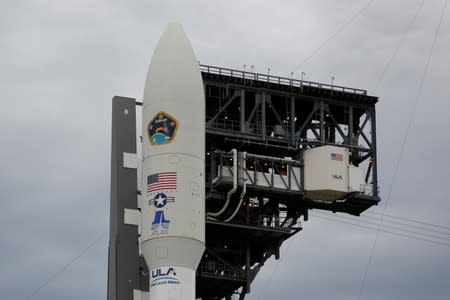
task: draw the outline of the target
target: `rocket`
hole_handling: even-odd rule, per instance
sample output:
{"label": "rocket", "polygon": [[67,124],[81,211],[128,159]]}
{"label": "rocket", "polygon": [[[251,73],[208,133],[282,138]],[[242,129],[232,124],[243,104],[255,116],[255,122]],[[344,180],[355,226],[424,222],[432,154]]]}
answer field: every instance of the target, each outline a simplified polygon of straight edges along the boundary
{"label": "rocket", "polygon": [[152,57],[146,80],[143,100],[142,131],[142,150],[141,235],[141,250],[149,269],[149,292],[151,300],[195,300],[195,273],[205,247],[205,173],[204,169],[205,143],[205,99],[202,79],[194,52],[181,26],[177,23],[169,24],[161,37]]}

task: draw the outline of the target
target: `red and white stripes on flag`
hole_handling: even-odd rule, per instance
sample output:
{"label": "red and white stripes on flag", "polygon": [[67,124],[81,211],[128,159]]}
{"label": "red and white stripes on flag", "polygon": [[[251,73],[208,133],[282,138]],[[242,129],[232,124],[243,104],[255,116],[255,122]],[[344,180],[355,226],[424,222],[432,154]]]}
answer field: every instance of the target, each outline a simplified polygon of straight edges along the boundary
{"label": "red and white stripes on flag", "polygon": [[343,161],[343,154],[331,153],[331,160],[339,161]]}
{"label": "red and white stripes on flag", "polygon": [[177,172],[161,172],[163,173],[159,173],[153,174],[148,176],[147,181],[147,192],[153,192],[163,190],[176,190],[177,188]]}

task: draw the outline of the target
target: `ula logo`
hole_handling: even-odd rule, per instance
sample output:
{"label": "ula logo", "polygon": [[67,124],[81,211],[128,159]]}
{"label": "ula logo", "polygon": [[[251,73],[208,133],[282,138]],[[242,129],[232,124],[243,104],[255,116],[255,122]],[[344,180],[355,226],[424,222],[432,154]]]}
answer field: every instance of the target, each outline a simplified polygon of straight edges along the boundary
{"label": "ula logo", "polygon": [[169,267],[167,271],[168,272],[164,272],[159,268],[155,270],[152,270],[152,278],[157,278],[163,276],[169,276],[171,275],[176,276],[176,273],[173,267]]}
{"label": "ula logo", "polygon": [[340,180],[344,180],[343,179],[342,175],[333,174],[332,177],[332,178]]}
{"label": "ula logo", "polygon": [[153,269],[151,272],[151,286],[167,284],[180,284],[180,282],[176,276],[177,275],[174,268],[169,266],[166,270],[166,268],[161,268]]}

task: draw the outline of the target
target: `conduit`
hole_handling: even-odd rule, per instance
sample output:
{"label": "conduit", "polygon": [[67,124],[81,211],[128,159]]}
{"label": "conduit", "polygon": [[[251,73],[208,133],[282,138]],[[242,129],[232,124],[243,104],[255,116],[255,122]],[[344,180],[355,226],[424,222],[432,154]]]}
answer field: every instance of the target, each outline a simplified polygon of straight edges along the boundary
{"label": "conduit", "polygon": [[[226,201],[223,207],[219,211],[215,212],[209,212],[207,213],[207,217],[217,217],[224,213],[228,206],[230,202],[231,196],[236,192],[238,183],[238,175],[237,177],[238,170],[238,166],[237,168],[238,162],[237,155],[237,151],[236,149],[232,149],[233,159],[233,185],[232,189],[227,192]],[[212,219],[214,218],[209,218]]]}
{"label": "conduit", "polygon": [[[242,191],[240,195],[240,199],[239,203],[236,208],[232,215],[223,222],[228,222],[232,220],[235,217],[239,210],[243,202],[244,197],[246,193],[246,180],[245,176],[242,176],[243,186]],[[243,165],[242,169],[241,167],[242,174],[245,174],[246,164],[246,152],[243,152],[242,155],[242,160],[241,162]]]}

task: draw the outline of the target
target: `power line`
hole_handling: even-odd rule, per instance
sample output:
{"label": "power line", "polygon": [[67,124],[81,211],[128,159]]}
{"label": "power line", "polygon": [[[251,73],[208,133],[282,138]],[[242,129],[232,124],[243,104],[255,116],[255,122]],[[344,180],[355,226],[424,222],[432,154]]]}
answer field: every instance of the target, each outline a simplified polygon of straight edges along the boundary
{"label": "power line", "polygon": [[332,40],[346,27],[352,23],[353,23],[356,18],[366,9],[376,0],[370,0],[355,14],[345,23],[336,31],[328,38],[315,50],[305,59],[292,71],[294,72],[296,71],[320,51],[326,44]]}
{"label": "power line", "polygon": [[[431,60],[436,42],[438,34],[439,33],[443,18],[447,5],[447,0],[444,0],[444,4],[443,7],[438,24],[426,63],[424,71],[422,75],[418,91],[413,105],[405,135],[402,143],[398,160],[396,161],[396,165],[394,170],[394,174],[389,188],[388,194],[383,211],[383,213],[386,211],[387,207],[391,194],[393,185],[397,177],[400,164],[412,124],[412,120],[415,114],[417,106],[421,96],[426,76],[428,72]],[[369,259],[366,265],[365,271],[362,282],[360,288],[358,299],[359,300],[361,299],[362,294],[365,284],[367,276],[371,263],[373,255],[377,242],[379,235],[379,227],[376,233],[375,239],[370,252]],[[380,222],[382,223],[384,218],[384,214],[381,215]]]}
{"label": "power line", "polygon": [[[350,225],[357,227],[368,229],[406,238],[420,241],[434,244],[444,246],[450,247],[450,243],[447,243],[425,238],[423,238],[407,234],[401,233],[379,228],[375,228],[371,226],[367,226],[360,224],[344,221],[340,220],[343,218],[354,221],[362,222],[371,225],[377,225],[396,230],[404,231],[412,234],[425,236],[431,238],[442,239],[450,242],[450,239],[448,239],[432,236],[426,235],[422,233],[417,232],[392,226],[384,225],[377,223],[363,220],[359,220],[344,216],[339,216],[340,219],[331,218],[318,215],[311,213],[310,215],[321,219],[333,222]],[[287,253],[290,247],[294,243],[290,243],[287,247],[282,255],[279,263],[275,265],[274,271],[271,274],[264,285],[269,289],[274,276],[277,271],[279,266],[283,260]],[[411,226],[411,225],[403,223],[398,222],[402,225],[407,226]],[[263,294],[258,298],[263,300]],[[317,211],[323,214],[327,214],[323,212]],[[375,219],[377,218],[369,217],[368,218]],[[391,221],[387,221],[389,222],[398,223]],[[443,234],[450,234],[450,233],[442,233]]]}
{"label": "power line", "polygon": [[391,65],[399,50],[412,26],[423,7],[425,0],[422,0],[414,16],[409,23],[406,28],[396,48],[380,76],[373,90],[374,95]]}
{"label": "power line", "polygon": [[[439,239],[450,242],[450,239],[439,237],[429,235],[415,231],[410,230],[369,221],[359,219],[355,219],[350,217],[344,216],[339,216],[340,219],[331,218],[318,215],[311,213],[311,216],[317,217],[317,218],[338,223],[351,225],[353,226],[381,232],[406,238],[444,246],[450,247],[450,243],[441,242],[431,239]],[[293,243],[290,243],[284,251],[279,263],[275,265],[274,271],[271,274],[264,285],[269,288],[273,279],[274,275],[277,271],[288,251],[290,247]],[[450,235],[448,232],[437,231],[430,229],[420,227],[405,223],[387,220],[384,222],[390,222],[395,224],[404,226],[408,226],[427,231],[429,231],[446,235]],[[343,219],[342,218],[353,221],[361,222],[369,225],[373,225],[382,226],[386,228],[403,231],[412,234],[412,235],[396,232],[391,231],[386,229],[376,228],[355,223],[340,220]],[[439,226],[434,224],[419,221],[416,223],[424,223],[427,225]],[[325,215],[333,216],[332,214],[328,214],[319,210],[318,213]],[[361,216],[369,219],[380,220],[376,218],[367,216]],[[258,298],[263,300],[263,294]],[[415,235],[423,236],[426,238],[422,238]],[[414,222],[416,221],[411,219],[410,222]],[[390,215],[392,217],[396,217],[391,215]]]}
{"label": "power line", "polygon": [[[386,217],[395,218],[406,221],[410,222],[414,222],[417,223],[434,227],[439,228],[446,229],[450,230],[450,227],[442,226],[443,225],[438,225],[410,218],[402,217],[393,215],[385,214],[383,215]],[[369,211],[364,213],[380,215],[383,213],[377,212],[373,212]]]}
{"label": "power line", "polygon": [[[407,229],[397,227],[369,221],[361,220],[362,219],[359,220],[344,216],[339,216],[339,218],[342,218],[347,219],[353,221],[362,222],[366,224],[380,226],[391,229],[398,230],[414,234],[419,235],[430,238],[438,239],[450,242],[450,238],[440,237],[423,233]],[[449,235],[450,235],[450,233],[443,233]],[[406,226],[408,225],[403,225]]]}
{"label": "power line", "polygon": [[[446,232],[432,229],[427,228],[402,222],[388,220],[384,219],[384,223],[385,222],[391,223],[403,226],[408,226],[412,228],[420,229],[420,230],[432,232],[441,234],[446,235],[450,235],[450,232]],[[363,216],[361,217],[375,220],[379,220],[379,218],[372,217],[368,216]]]}
{"label": "power line", "polygon": [[[423,225],[436,227],[441,227],[445,229],[450,230],[450,228],[429,223],[418,221],[413,220],[409,220],[408,223],[396,221],[388,220],[384,219],[383,221],[386,222],[403,226],[407,226],[413,228],[420,229],[420,230],[432,232],[444,235],[450,235],[450,232],[447,232],[439,230],[432,229],[424,227],[423,228]],[[357,221],[365,218],[378,221],[381,219],[365,215],[361,215],[361,216],[355,218],[351,218],[347,217],[346,218]],[[414,225],[413,225],[409,223],[414,223],[421,224],[422,226]],[[396,218],[398,217],[391,216],[391,218]],[[321,211],[317,212],[323,213],[325,213]],[[380,213],[374,213],[377,214],[382,214]],[[371,213],[369,212],[364,212],[367,213]]]}
{"label": "power line", "polygon": [[95,245],[105,236],[107,232],[105,231],[94,241],[90,244],[78,255],[70,261],[67,263],[50,277],[27,297],[26,300],[32,299],[38,292],[46,286],[58,276],[66,271],[69,266],[71,265],[81,257],[91,248]]}
{"label": "power line", "polygon": [[406,234],[399,233],[386,230],[363,225],[345,221],[329,218],[316,215],[314,216],[318,218],[326,220],[339,223],[346,224],[354,226],[368,229],[373,230],[379,232],[387,233],[393,235],[395,235],[407,238],[412,239],[423,241],[430,243],[446,246],[450,247],[450,244],[445,243],[422,238],[408,235]]}

